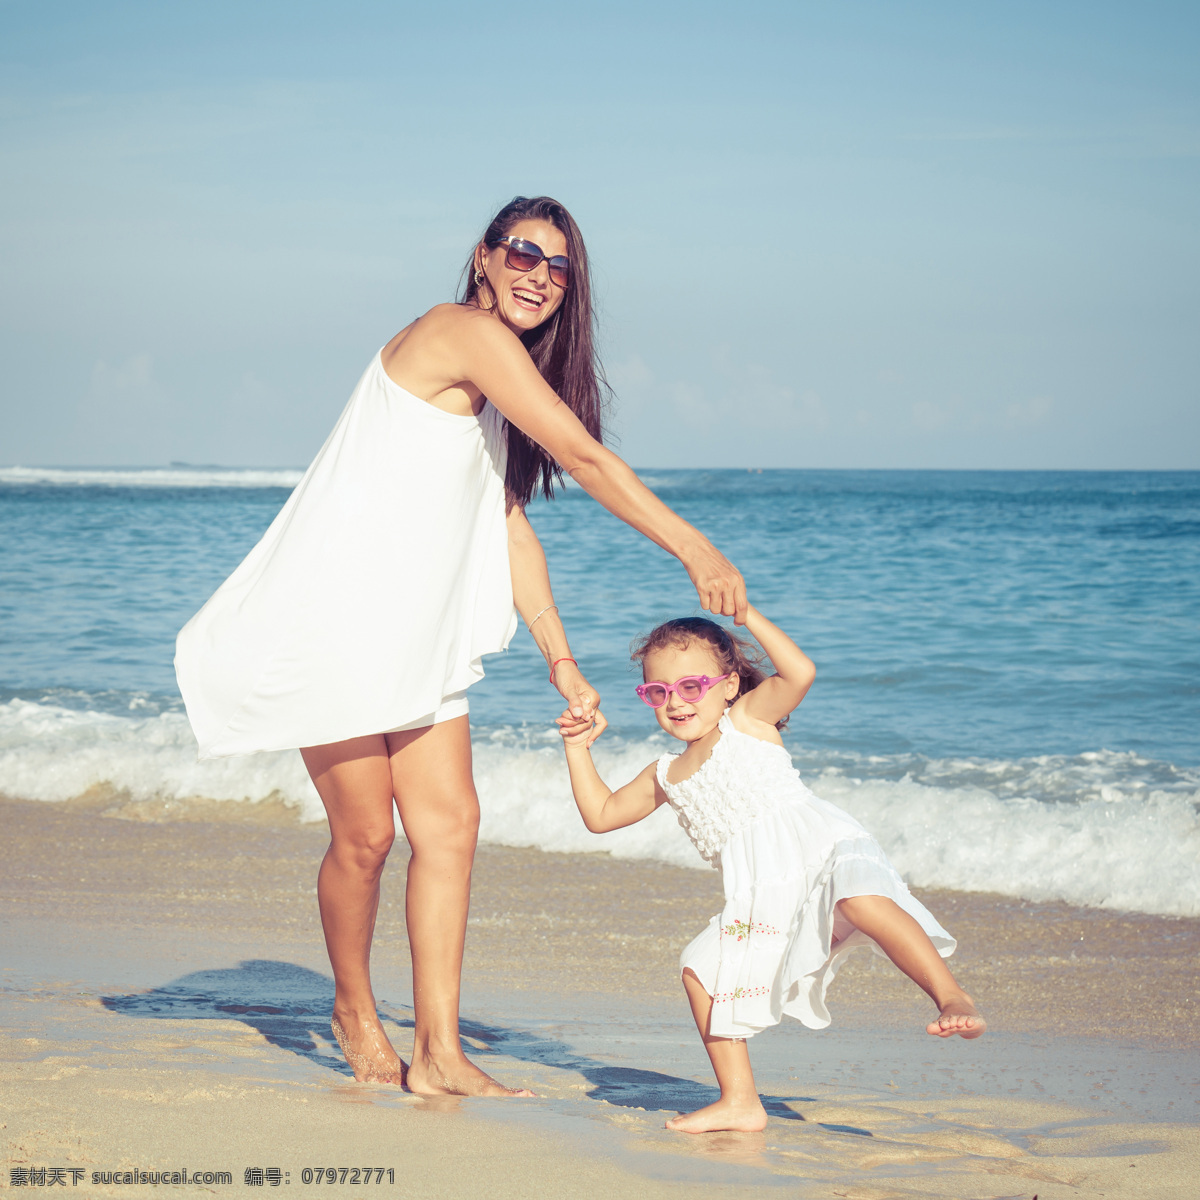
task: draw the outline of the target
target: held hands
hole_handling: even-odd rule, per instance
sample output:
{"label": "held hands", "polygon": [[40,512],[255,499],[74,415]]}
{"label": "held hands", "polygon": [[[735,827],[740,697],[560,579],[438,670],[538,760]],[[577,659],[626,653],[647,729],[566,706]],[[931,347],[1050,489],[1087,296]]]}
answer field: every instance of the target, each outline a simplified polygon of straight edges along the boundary
{"label": "held hands", "polygon": [[741,574],[731,562],[704,538],[694,550],[680,558],[697,590],[701,606],[712,613],[733,617],[736,625],[745,624],[748,605],[745,583]]}
{"label": "held hands", "polygon": [[554,670],[554,684],[569,706],[556,721],[564,738],[569,744],[590,746],[600,735],[607,723],[599,711],[600,696],[586,680],[576,664],[572,661],[567,660],[558,663]]}
{"label": "held hands", "polygon": [[592,718],[573,718],[569,712],[555,719],[565,746],[589,749],[601,735],[607,726],[607,721],[600,711],[596,710]]}

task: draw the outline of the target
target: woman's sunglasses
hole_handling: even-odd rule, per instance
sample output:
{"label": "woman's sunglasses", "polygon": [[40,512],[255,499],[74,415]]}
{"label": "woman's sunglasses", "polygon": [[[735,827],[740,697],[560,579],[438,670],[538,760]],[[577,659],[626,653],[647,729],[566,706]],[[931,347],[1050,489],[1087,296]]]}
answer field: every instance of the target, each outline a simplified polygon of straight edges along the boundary
{"label": "woman's sunglasses", "polygon": [[670,694],[673,690],[683,702],[696,703],[716,684],[728,678],[729,673],[713,679],[704,675],[682,677],[671,684],[656,681],[644,683],[636,687],[637,694],[645,703],[656,709],[666,703]]}
{"label": "woman's sunglasses", "polygon": [[505,262],[509,268],[525,273],[532,271],[543,261],[547,261],[550,280],[557,286],[564,288],[568,286],[570,275],[570,267],[569,258],[564,255],[546,256],[540,246],[519,237],[509,236],[500,239],[499,243],[506,246]]}

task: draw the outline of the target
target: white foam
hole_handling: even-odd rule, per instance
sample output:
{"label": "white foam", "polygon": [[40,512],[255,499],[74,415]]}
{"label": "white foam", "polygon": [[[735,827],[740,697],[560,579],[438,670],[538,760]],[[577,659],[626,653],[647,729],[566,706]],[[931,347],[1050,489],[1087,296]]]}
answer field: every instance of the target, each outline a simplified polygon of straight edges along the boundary
{"label": "white foam", "polygon": [[[853,771],[816,763],[806,770],[813,790],[850,811],[876,836],[909,883],[1160,914],[1200,917],[1200,775],[1128,754],[1102,751],[1084,755],[1007,760],[923,760],[920,777],[886,778],[897,764],[886,759],[862,759]],[[284,800],[306,821],[322,820],[323,810],[296,751],[198,763],[194,739],[182,713],[123,717],[16,700],[0,706],[0,793],[47,802],[68,800],[104,784],[139,802],[204,797],[216,800]],[[647,821],[609,835],[592,835],[584,829],[571,800],[563,757],[554,732],[504,729],[477,734],[474,749],[484,842],[566,852],[593,851],[700,868],[704,866],[666,807]],[[663,738],[628,741],[614,739],[597,747],[597,766],[612,786],[624,783],[665,750]]]}
{"label": "white foam", "polygon": [[92,486],[153,488],[294,488],[304,472],[294,469],[254,469],[182,466],[165,468],[37,468],[12,466],[0,468],[0,484],[21,485]]}
{"label": "white foam", "polygon": [[1200,789],[1182,793],[1155,789],[1122,790],[1105,786],[1105,794],[1051,802],[1022,795],[1004,797],[980,787],[931,787],[906,777],[900,781],[856,779],[827,774],[809,781],[814,791],[851,812],[875,835],[910,885],[993,892],[1039,901],[1061,900],[1080,905],[1183,916],[1200,916]]}
{"label": "white foam", "polygon": [[217,800],[258,801],[276,797],[298,808],[303,820],[321,819],[323,809],[297,751],[199,762],[195,740],[184,714],[171,712],[139,719],[37,704],[17,699],[0,706],[0,791],[12,797],[46,801],[68,801],[102,785],[126,794],[132,801],[180,800],[201,797]]}

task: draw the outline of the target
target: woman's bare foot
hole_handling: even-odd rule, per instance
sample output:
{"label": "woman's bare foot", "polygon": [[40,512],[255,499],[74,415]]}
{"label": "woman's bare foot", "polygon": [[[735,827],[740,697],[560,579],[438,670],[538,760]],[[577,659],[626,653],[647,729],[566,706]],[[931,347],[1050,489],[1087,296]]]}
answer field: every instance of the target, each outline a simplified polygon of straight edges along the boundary
{"label": "woman's bare foot", "polygon": [[736,1101],[723,1098],[713,1104],[693,1112],[666,1121],[666,1128],[679,1132],[698,1133],[721,1131],[758,1132],[765,1128],[768,1121],[767,1114],[757,1095],[752,1098]]}
{"label": "woman's bare foot", "polygon": [[956,1034],[968,1039],[973,1039],[983,1034],[986,1029],[986,1022],[978,1013],[971,998],[963,992],[943,1005],[938,1019],[927,1026],[927,1033],[945,1038]]}
{"label": "woman's bare foot", "polygon": [[[407,1068],[395,1051],[376,1017],[354,1018],[347,1015],[344,1023],[335,1012],[331,1021],[331,1029],[357,1081],[405,1085]],[[354,1031],[352,1036],[347,1030],[347,1026]]]}
{"label": "woman's bare foot", "polygon": [[407,1085],[410,1091],[423,1095],[446,1095],[503,1098],[519,1098],[532,1097],[536,1094],[528,1089],[515,1089],[504,1086],[471,1063],[463,1054],[440,1056],[424,1055],[414,1052],[413,1061],[407,1072]]}

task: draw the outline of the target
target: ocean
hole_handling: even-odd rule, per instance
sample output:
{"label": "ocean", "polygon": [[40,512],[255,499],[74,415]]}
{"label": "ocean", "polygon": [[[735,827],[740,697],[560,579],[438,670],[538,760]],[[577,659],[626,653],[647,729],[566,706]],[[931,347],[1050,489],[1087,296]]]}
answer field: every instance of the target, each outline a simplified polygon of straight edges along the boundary
{"label": "ocean", "polygon": [[[644,482],[721,547],[746,575],[753,603],[786,629],[818,664],[818,680],[786,730],[786,743],[809,786],[864,821],[910,883],[1160,914],[1200,916],[1200,473],[642,470]],[[283,800],[305,820],[321,820],[321,807],[295,752],[199,763],[171,669],[175,633],[257,541],[301,472],[177,466],[126,470],[0,468],[0,793],[43,802],[106,796],[122,814],[183,815],[188,801]],[[530,506],[575,654],[602,696],[611,727],[596,751],[601,770],[615,786],[672,746],[635,695],[628,643],[661,619],[697,612],[695,596],[680,565],[570,487],[555,501]],[[487,678],[470,692],[483,841],[557,851],[595,851],[704,867],[666,809],[632,829],[598,837],[584,830],[574,811],[553,719],[561,708],[523,627],[507,653],[486,660]]]}

